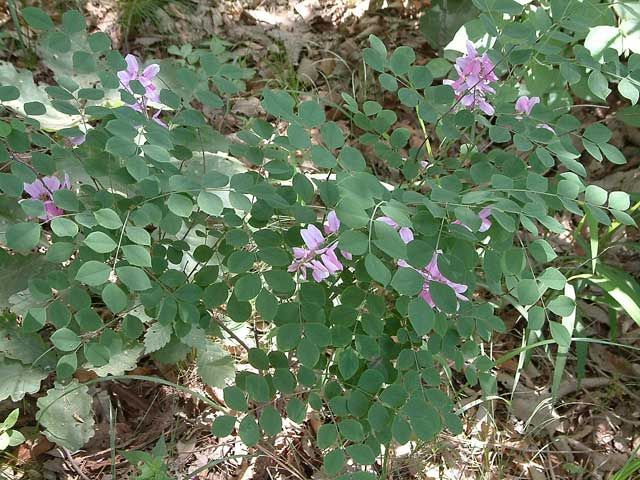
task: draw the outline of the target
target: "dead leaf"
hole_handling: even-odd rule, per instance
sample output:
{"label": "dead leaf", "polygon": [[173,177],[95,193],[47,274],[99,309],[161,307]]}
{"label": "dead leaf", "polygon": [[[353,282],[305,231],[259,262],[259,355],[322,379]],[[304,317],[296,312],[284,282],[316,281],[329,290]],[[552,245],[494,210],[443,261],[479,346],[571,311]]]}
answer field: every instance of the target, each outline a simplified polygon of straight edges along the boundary
{"label": "dead leaf", "polygon": [[304,57],[300,62],[297,72],[298,78],[300,81],[307,85],[315,85],[319,75],[318,70],[316,67],[315,62],[311,61],[308,57]]}

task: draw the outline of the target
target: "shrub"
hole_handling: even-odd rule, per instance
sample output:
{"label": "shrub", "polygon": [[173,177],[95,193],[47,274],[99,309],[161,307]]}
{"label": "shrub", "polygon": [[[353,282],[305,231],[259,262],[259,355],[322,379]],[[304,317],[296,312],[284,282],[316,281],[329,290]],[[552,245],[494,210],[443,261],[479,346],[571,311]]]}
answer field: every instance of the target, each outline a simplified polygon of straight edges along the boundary
{"label": "shrub", "polygon": [[[444,57],[423,64],[410,47],[402,46],[389,53],[382,40],[372,35],[362,57],[385,101],[359,101],[344,92],[337,110],[351,122],[349,132],[327,117],[323,99],[304,100],[282,90],[264,89],[261,102],[270,119],[286,122],[286,132],[263,118],[252,118],[233,143],[211,125],[254,72],[235,64],[219,42],[190,60],[153,63],[112,50],[105,33],[88,34],[81,14],[67,11],[59,28],[39,8],[23,8],[24,21],[41,33],[42,60],[55,72],[57,84],[41,90],[27,73],[5,64],[0,67],[0,101],[12,114],[0,123],[0,153],[5,276],[0,370],[3,382],[0,398],[17,401],[40,390],[42,379],[53,376],[56,385],[38,400],[40,424],[51,441],[78,450],[93,434],[90,393],[73,375],[78,368],[93,371],[100,379],[124,375],[145,354],[167,364],[193,358],[204,383],[224,389],[224,401],[212,426],[214,435],[225,436],[235,429],[249,447],[281,431],[282,415],[299,424],[310,407],[325,420],[317,434],[317,447],[325,452],[323,469],[333,477],[345,472],[347,456],[359,465],[372,465],[389,442],[432,441],[444,429],[459,434],[464,427],[443,379],[450,378],[495,393],[494,362],[482,345],[506,329],[496,310],[511,303],[526,320],[526,343],[549,339],[567,352],[576,328],[575,287],[566,277],[549,240],[566,232],[562,216],[593,225],[634,225],[628,195],[587,184],[578,144],[596,160],[624,163],[623,154],[610,143],[611,132],[601,121],[584,127],[572,113],[582,102],[605,104],[612,83],[634,105],[621,112],[630,123],[637,113],[639,57],[635,52],[622,64],[618,57],[628,53],[623,22],[616,28],[613,16],[625,13],[597,2],[551,2],[551,7],[507,1],[473,1],[482,14],[464,26],[446,51],[455,58],[455,70]],[[251,369],[234,372],[234,359],[215,341],[236,325],[256,326],[258,319],[267,331],[254,339],[230,335],[246,350]],[[411,115],[417,129],[396,126],[399,112]],[[391,172],[387,178],[371,173],[374,160]],[[276,397],[285,401],[284,412],[275,407]],[[398,109],[384,108],[393,97]]]}

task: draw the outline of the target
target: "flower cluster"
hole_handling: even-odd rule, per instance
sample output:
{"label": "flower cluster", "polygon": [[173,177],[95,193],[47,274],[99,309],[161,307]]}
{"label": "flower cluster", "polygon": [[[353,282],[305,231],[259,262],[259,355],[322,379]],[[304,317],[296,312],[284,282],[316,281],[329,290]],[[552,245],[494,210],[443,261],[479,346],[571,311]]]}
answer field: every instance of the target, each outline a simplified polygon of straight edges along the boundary
{"label": "flower cluster", "polygon": [[30,184],[24,183],[24,191],[33,199],[42,201],[46,212],[38,218],[48,221],[55,217],[59,216],[63,214],[63,210],[56,206],[53,199],[53,193],[58,190],[63,189],[71,190],[71,184],[69,176],[65,172],[63,183],[55,176],[46,176],[41,179],[37,179]]}
{"label": "flower cluster", "polygon": [[[127,91],[133,95],[133,92],[130,86],[131,81],[137,81],[144,87],[145,92],[141,97],[138,102],[130,105],[134,110],[139,111],[146,110],[148,102],[160,103],[160,97],[158,89],[153,82],[160,70],[159,64],[151,64],[145,68],[140,73],[140,66],[138,60],[134,55],[128,54],[125,58],[127,65],[127,69],[119,72],[117,74],[121,84]],[[152,119],[157,123],[166,127],[166,124],[158,118],[162,110],[157,110]]]}
{"label": "flower cluster", "polygon": [[[338,271],[342,271],[344,267],[338,258],[335,252],[338,246],[337,242],[325,247],[326,240],[321,231],[314,225],[309,225],[307,228],[300,231],[301,236],[307,248],[301,247],[293,247],[294,260],[288,268],[289,272],[299,271],[302,278],[306,280],[307,276],[307,269],[312,269],[312,276],[315,281],[320,282]],[[337,232],[340,227],[340,222],[336,214],[333,211],[328,214],[326,222],[324,224],[324,230],[327,235]],[[345,259],[352,260],[351,254],[341,250],[340,252]]]}
{"label": "flower cluster", "polygon": [[454,90],[457,98],[464,107],[471,108],[478,108],[488,115],[493,115],[495,108],[486,101],[486,93],[495,93],[495,91],[489,84],[498,80],[494,72],[495,66],[486,53],[480,57],[471,42],[467,42],[467,54],[460,57],[456,60],[455,68],[459,76],[457,80],[444,80],[443,84],[451,86]]}
{"label": "flower cluster", "polygon": [[431,261],[422,269],[416,269],[403,260],[398,260],[398,266],[407,268],[411,268],[418,272],[424,279],[423,287],[419,297],[423,298],[432,308],[437,308],[430,294],[430,282],[436,282],[442,283],[453,289],[457,298],[463,301],[467,301],[469,300],[464,294],[467,290],[469,286],[454,282],[445,277],[439,270],[438,265],[438,256],[443,252],[440,250],[436,250],[433,255]]}
{"label": "flower cluster", "polygon": [[[520,119],[524,118],[521,116],[523,115],[529,116],[533,108],[536,104],[540,103],[540,98],[536,96],[532,97],[522,96],[518,98],[515,104],[515,111],[521,115],[517,115],[516,118]],[[555,134],[554,129],[547,124],[543,123],[537,124],[537,128],[542,128],[546,129]]]}

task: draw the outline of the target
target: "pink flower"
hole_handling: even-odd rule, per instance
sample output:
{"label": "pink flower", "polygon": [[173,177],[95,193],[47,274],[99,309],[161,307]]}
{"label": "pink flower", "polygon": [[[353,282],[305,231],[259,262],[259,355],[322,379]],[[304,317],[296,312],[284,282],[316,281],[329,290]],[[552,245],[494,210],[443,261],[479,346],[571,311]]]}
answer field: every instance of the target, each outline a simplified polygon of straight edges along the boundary
{"label": "pink flower", "polygon": [[[312,276],[315,281],[319,282],[327,278],[331,275],[344,269],[344,267],[338,258],[335,252],[338,246],[338,242],[335,242],[327,247],[324,247],[325,239],[319,229],[314,225],[310,225],[305,229],[301,229],[300,234],[307,248],[301,247],[294,247],[293,250],[294,261],[290,264],[287,270],[290,272],[300,272],[301,277],[306,280],[307,278],[307,269],[312,269]],[[339,222],[336,217],[332,219],[328,217],[328,221],[332,224],[329,228],[339,228]],[[352,259],[351,254],[341,250],[341,254],[348,260]]]}
{"label": "pink flower", "polygon": [[495,93],[495,90],[488,83],[498,81],[497,77],[494,73],[495,66],[486,53],[479,57],[476,50],[471,42],[467,42],[467,54],[459,57],[456,61],[455,69],[459,76],[457,80],[444,80],[443,84],[451,86],[454,90],[457,100],[465,107],[471,109],[478,108],[488,115],[493,115],[495,110],[486,100],[486,93]]}
{"label": "pink flower", "polygon": [[337,257],[335,253],[335,248],[337,247],[337,243],[334,243],[331,247],[327,248],[325,252],[321,254],[321,259],[324,265],[331,274],[343,270],[343,266]]}
{"label": "pink flower", "polygon": [[48,221],[55,217],[59,216],[63,214],[63,210],[57,207],[53,200],[53,193],[58,190],[63,189],[71,189],[70,177],[65,172],[63,183],[56,176],[48,176],[41,179],[37,179],[30,184],[24,183],[24,191],[33,199],[42,201],[46,212],[38,218]]}
{"label": "pink flower", "polygon": [[[129,106],[137,111],[142,111],[144,106],[146,110],[147,101],[158,103],[160,102],[159,90],[153,83],[160,70],[159,64],[152,64],[148,66],[140,73],[140,66],[136,57],[130,54],[125,57],[127,65],[127,69],[116,73],[119,79],[121,84],[129,93],[133,93],[130,87],[130,82],[134,80],[138,81],[145,88],[145,92],[139,102]],[[152,118],[156,123],[166,127],[165,123],[158,119],[160,111],[157,111]]]}
{"label": "pink flower", "polygon": [[328,213],[326,220],[323,225],[325,234],[335,233],[339,230],[340,226],[340,221],[337,216],[333,210]]}
{"label": "pink flower", "polygon": [[315,250],[323,244],[325,240],[324,237],[318,228],[311,224],[307,228],[300,231],[301,236],[307,246],[311,250]]}
{"label": "pink flower", "polygon": [[412,230],[408,227],[401,227],[391,218],[386,216],[382,216],[377,218],[376,220],[386,224],[393,228],[397,230],[402,240],[407,244],[414,240],[414,236]]}
{"label": "pink flower", "polygon": [[425,279],[422,292],[419,296],[423,298],[432,308],[436,306],[431,297],[429,289],[429,284],[434,281],[445,284],[454,290],[457,298],[463,301],[468,301],[468,299],[463,293],[467,291],[468,286],[454,282],[445,277],[439,270],[438,265],[438,257],[442,252],[437,249],[428,265],[421,271],[419,271]]}
{"label": "pink flower", "polygon": [[[536,96],[532,97],[522,96],[518,98],[515,104],[515,112],[528,116],[531,114],[532,110],[535,105],[540,103],[540,98]],[[535,127],[545,129],[555,134],[555,130],[546,123],[540,123]],[[520,115],[517,115],[516,118],[520,119],[524,118]]]}
{"label": "pink flower", "polygon": [[86,136],[84,135],[81,135],[77,136],[71,137],[70,136],[69,141],[73,146],[78,146],[84,143],[86,139]]}
{"label": "pink flower", "polygon": [[462,301],[468,301],[468,299],[463,293],[467,291],[468,286],[454,282],[445,277],[439,270],[438,265],[438,257],[442,252],[441,250],[437,250],[433,255],[431,260],[427,266],[422,269],[416,269],[402,259],[397,262],[397,266],[404,268],[411,268],[418,272],[424,279],[423,287],[419,297],[423,298],[432,308],[437,308],[430,294],[430,283],[433,282],[443,283],[453,289],[458,299]]}
{"label": "pink flower", "polygon": [[529,116],[533,108],[536,104],[540,103],[540,98],[536,96],[532,97],[522,96],[518,98],[515,104],[515,108],[516,112]]}
{"label": "pink flower", "polygon": [[[482,233],[488,231],[492,224],[488,217],[491,215],[491,207],[486,207],[480,211],[478,215],[482,221],[480,227],[478,231]],[[453,224],[460,225],[466,228],[470,231],[472,231],[470,227],[459,220],[457,220],[451,223]]]}
{"label": "pink flower", "polygon": [[403,227],[399,229],[399,235],[406,245],[407,244],[414,240],[414,236],[412,230],[407,227]]}

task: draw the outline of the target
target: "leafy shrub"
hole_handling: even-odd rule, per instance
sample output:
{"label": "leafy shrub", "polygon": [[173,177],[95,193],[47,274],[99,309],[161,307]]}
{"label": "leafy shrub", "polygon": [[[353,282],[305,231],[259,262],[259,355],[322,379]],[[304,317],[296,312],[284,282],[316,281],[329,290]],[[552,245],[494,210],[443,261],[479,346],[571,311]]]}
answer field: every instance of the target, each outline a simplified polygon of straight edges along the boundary
{"label": "leafy shrub", "polygon": [[[0,67],[0,101],[13,115],[0,122],[3,241],[9,249],[0,252],[8,274],[0,288],[5,312],[0,340],[1,401],[39,392],[42,380],[53,375],[56,385],[38,400],[38,421],[51,441],[78,450],[93,434],[90,392],[73,377],[78,367],[109,379],[133,370],[143,354],[169,364],[193,358],[204,383],[224,389],[224,404],[212,426],[214,435],[225,436],[235,430],[249,447],[281,431],[283,414],[298,424],[312,408],[325,420],[317,435],[317,447],[325,452],[323,469],[332,477],[344,473],[347,456],[359,465],[372,465],[389,442],[431,441],[444,429],[459,434],[463,426],[441,375],[495,393],[494,362],[481,345],[506,327],[495,311],[511,303],[526,320],[527,344],[550,337],[566,355],[576,328],[575,288],[566,278],[549,239],[567,232],[559,219],[567,213],[594,226],[632,225],[629,195],[586,184],[578,143],[596,160],[624,163],[623,154],[609,142],[612,133],[601,122],[584,127],[573,114],[575,98],[602,105],[614,86],[634,105],[623,111],[626,119],[636,116],[640,57],[634,52],[624,64],[618,59],[637,43],[601,43],[601,29],[625,39],[624,22],[616,27],[616,11],[598,2],[551,2],[550,6],[521,5],[513,0],[477,1],[480,16],[465,25],[446,52],[455,55],[455,71],[443,57],[422,65],[411,48],[402,46],[389,53],[381,40],[373,35],[362,55],[382,95],[413,116],[419,131],[397,126],[398,114],[374,99],[361,102],[345,93],[339,111],[352,122],[348,132],[327,118],[322,99],[303,100],[281,90],[264,89],[262,105],[271,118],[286,122],[286,133],[276,123],[253,117],[232,142],[211,126],[253,72],[234,63],[219,41],[188,59],[142,65],[140,59],[113,51],[105,33],[88,34],[81,14],[67,11],[59,28],[39,8],[23,8],[24,21],[41,32],[40,51],[58,83],[41,90],[28,73],[5,64]],[[233,360],[215,340],[230,333],[246,351],[252,369],[235,372]],[[268,332],[256,340],[238,338],[230,327],[259,321]],[[373,161],[382,162],[397,185],[371,173]],[[276,397],[285,401],[284,412],[274,407]],[[372,474],[360,472],[352,478],[369,478]]]}

